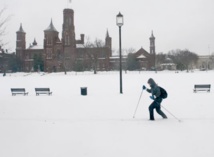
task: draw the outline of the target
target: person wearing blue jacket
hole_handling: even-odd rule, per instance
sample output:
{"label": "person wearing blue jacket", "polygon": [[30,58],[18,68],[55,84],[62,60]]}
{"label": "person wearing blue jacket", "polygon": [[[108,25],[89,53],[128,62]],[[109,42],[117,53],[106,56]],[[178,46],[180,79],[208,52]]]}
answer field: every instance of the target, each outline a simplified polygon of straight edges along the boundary
{"label": "person wearing blue jacket", "polygon": [[153,101],[149,107],[150,119],[151,120],[155,120],[154,117],[154,109],[156,109],[156,112],[160,115],[165,119],[167,119],[167,117],[163,112],[161,109],[161,104],[162,100],[160,88],[159,87],[151,77],[148,81],[148,83],[150,87],[150,89],[146,88],[145,84],[144,86],[143,84],[143,90],[145,90],[153,95],[150,96],[150,97]]}

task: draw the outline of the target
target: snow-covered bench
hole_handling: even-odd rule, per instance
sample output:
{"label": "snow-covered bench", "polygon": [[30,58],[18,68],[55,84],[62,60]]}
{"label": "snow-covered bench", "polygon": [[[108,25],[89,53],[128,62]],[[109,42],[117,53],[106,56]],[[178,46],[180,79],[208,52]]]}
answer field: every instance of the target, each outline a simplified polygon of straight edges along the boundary
{"label": "snow-covered bench", "polygon": [[52,93],[51,91],[50,93],[50,88],[35,88],[36,95],[43,94],[51,95]]}
{"label": "snow-covered bench", "polygon": [[199,85],[194,85],[194,92],[201,91],[205,91],[210,92],[211,85],[209,84],[197,84]]}
{"label": "snow-covered bench", "polygon": [[25,92],[25,88],[11,88],[12,96],[15,96],[17,94],[23,94],[24,96],[29,94],[27,93],[29,92]]}

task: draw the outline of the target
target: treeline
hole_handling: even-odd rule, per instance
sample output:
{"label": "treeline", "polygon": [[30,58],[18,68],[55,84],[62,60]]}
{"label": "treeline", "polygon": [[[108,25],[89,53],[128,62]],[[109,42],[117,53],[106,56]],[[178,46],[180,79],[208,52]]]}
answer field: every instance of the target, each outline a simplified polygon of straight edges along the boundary
{"label": "treeline", "polygon": [[[162,64],[173,63],[176,65],[176,69],[179,70],[188,70],[192,68],[197,63],[198,59],[199,58],[197,54],[186,49],[185,50],[175,49],[177,50],[172,50],[167,53],[160,53],[156,54],[155,59],[155,67],[152,69],[155,70],[160,69],[161,65]],[[142,68],[139,62],[135,56],[134,53],[130,53],[127,56],[126,70],[142,70]],[[151,70],[150,68],[149,70]]]}
{"label": "treeline", "polygon": [[164,63],[167,63],[167,60],[171,60],[172,62],[172,63],[176,64],[176,69],[179,70],[188,70],[193,67],[197,63],[198,59],[199,58],[197,54],[186,49],[184,50],[176,49],[178,50],[172,50],[167,53],[168,54],[161,53],[157,54],[156,57],[156,62],[157,66]]}

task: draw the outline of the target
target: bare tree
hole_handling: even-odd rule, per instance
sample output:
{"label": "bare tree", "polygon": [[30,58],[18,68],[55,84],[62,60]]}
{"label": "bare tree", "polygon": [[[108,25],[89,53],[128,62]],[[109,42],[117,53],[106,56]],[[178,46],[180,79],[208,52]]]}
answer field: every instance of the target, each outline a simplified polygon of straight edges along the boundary
{"label": "bare tree", "polygon": [[98,39],[97,39],[93,42],[91,42],[89,38],[87,38],[87,42],[84,45],[86,51],[86,55],[88,56],[86,56],[89,60],[91,64],[91,66],[94,72],[94,74],[97,74],[97,70],[99,58],[102,57],[102,52],[101,50],[104,46],[104,42],[102,40]]}
{"label": "bare tree", "polygon": [[156,65],[159,65],[165,62],[166,58],[167,55],[161,52],[157,54],[156,57]]}
{"label": "bare tree", "polygon": [[140,65],[139,62],[136,57],[135,52],[136,52],[134,48],[128,48],[130,49],[125,49],[123,50],[123,54],[127,55],[126,64],[122,66],[125,66],[124,68],[126,69],[124,70],[132,70],[130,71],[134,70],[138,70],[140,69]]}
{"label": "bare tree", "polygon": [[[127,49],[122,49],[122,56],[128,56],[128,54],[133,53],[135,53],[137,51],[133,48],[129,48]],[[119,55],[119,50],[118,53]]]}
{"label": "bare tree", "polygon": [[4,41],[4,37],[6,34],[7,25],[6,25],[9,20],[11,19],[11,15],[9,16],[5,15],[6,9],[7,8],[4,8],[0,9],[0,47],[2,47],[6,45],[8,43]]}
{"label": "bare tree", "polygon": [[186,69],[188,73],[190,66],[192,66],[192,64],[196,64],[196,63],[198,59],[198,55],[186,49],[184,50],[176,49],[178,50],[173,50],[168,53],[168,56],[173,60],[176,65],[177,63],[177,68],[181,70]]}

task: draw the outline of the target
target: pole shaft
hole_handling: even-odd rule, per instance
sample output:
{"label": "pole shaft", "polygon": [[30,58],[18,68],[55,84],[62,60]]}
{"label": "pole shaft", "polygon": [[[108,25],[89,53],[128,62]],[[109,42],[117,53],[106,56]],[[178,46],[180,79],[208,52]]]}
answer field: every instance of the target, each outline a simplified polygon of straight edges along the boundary
{"label": "pole shaft", "polygon": [[135,117],[135,115],[137,111],[139,104],[140,101],[142,96],[143,90],[142,90],[137,104],[133,117],[134,119]]}
{"label": "pole shaft", "polygon": [[164,107],[162,105],[161,107],[163,108],[176,119],[180,122],[182,121],[179,119],[168,110]]}
{"label": "pole shaft", "polygon": [[122,94],[123,93],[122,86],[122,54],[121,50],[122,52],[121,47],[121,26],[119,26],[119,53],[120,57],[119,55],[120,59],[120,93]]}

